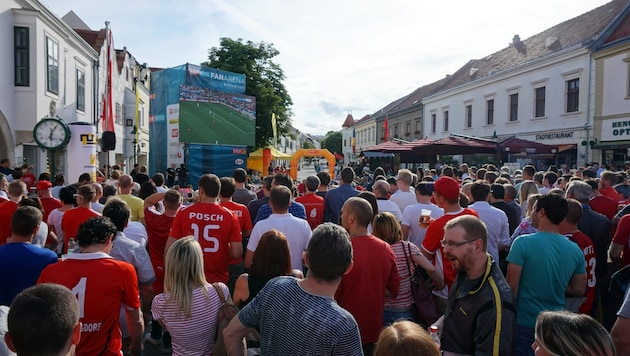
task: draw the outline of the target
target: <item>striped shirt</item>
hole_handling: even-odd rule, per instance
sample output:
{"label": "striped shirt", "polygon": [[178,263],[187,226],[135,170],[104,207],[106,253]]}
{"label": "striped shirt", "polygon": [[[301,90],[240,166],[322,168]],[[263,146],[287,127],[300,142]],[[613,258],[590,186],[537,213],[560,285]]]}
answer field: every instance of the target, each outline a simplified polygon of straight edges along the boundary
{"label": "striped shirt", "polygon": [[268,282],[258,295],[237,314],[243,326],[260,329],[260,337],[261,355],[362,355],[361,341],[357,324],[353,316],[347,311],[339,306],[333,298],[313,295],[303,290],[296,279],[292,277],[276,277]]}
{"label": "striped shirt", "polygon": [[[205,285],[207,294],[200,288],[195,289],[192,294],[191,317],[185,318],[183,312],[179,311],[175,300],[169,300],[170,294],[166,292],[156,295],[152,303],[152,314],[154,320],[161,320],[172,337],[172,343],[173,355],[184,355],[188,356],[203,355],[210,355],[215,341],[218,321],[218,312],[221,306],[220,300],[212,284]],[[229,295],[229,291],[226,285],[219,283],[226,299]]]}
{"label": "striped shirt", "polygon": [[[414,243],[400,241],[390,245],[390,246],[395,254],[398,272],[400,279],[400,286],[398,295],[395,299],[386,295],[384,305],[386,309],[408,309],[413,302],[411,291],[410,277],[409,272],[414,273],[415,271],[415,264],[411,261],[408,253],[407,244],[411,245],[410,246],[412,256],[421,251],[419,249]],[[409,262],[409,268],[405,265]]]}

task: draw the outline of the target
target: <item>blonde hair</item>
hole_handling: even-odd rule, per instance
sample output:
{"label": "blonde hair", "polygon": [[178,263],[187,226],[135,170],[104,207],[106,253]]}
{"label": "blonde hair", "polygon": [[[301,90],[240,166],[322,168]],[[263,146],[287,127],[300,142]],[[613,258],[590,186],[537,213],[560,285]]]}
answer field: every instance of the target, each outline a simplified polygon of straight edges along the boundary
{"label": "blonde hair", "polygon": [[542,199],[542,195],[537,193],[529,195],[527,202],[526,218],[530,218],[532,214],[533,210],[533,206],[537,200],[538,201],[541,197]]}
{"label": "blonde hair", "polygon": [[529,180],[527,180],[522,182],[519,191],[519,199],[521,203],[522,205],[522,203],[527,201],[529,196],[533,194],[537,194],[538,192],[538,188],[534,182]]}
{"label": "blonde hair", "polygon": [[583,314],[577,314],[567,311],[546,311],[539,314],[536,321],[535,332],[535,340],[538,345],[553,355],[596,356],[615,356],[616,352],[614,344],[610,335],[602,325],[590,316]]}
{"label": "blonde hair", "polygon": [[[187,318],[191,318],[192,294],[193,290],[208,284],[204,272],[203,254],[199,243],[191,236],[186,236],[176,241],[169,249],[166,255],[165,262],[165,267],[164,290],[169,293],[169,302],[176,302],[179,310]],[[209,298],[206,288],[201,288],[208,298]]]}
{"label": "blonde hair", "polygon": [[425,330],[416,323],[409,321],[398,321],[383,329],[378,339],[376,347],[373,356],[409,356],[414,355],[435,356],[439,356],[440,352],[435,343],[429,336]]}
{"label": "blonde hair", "polygon": [[402,240],[403,238],[402,230],[397,218],[391,213],[387,212],[383,212],[375,215],[373,221],[372,220],[373,235],[388,243],[390,245]]}

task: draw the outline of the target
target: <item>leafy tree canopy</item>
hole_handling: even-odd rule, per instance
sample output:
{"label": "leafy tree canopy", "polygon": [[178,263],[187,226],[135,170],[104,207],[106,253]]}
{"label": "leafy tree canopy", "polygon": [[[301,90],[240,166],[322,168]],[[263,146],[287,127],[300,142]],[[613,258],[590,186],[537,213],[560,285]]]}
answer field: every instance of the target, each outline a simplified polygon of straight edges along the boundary
{"label": "leafy tree canopy", "polygon": [[290,124],[292,100],[283,83],[285,76],[279,64],[275,63],[272,59],[280,53],[270,44],[263,42],[257,43],[250,41],[245,42],[241,39],[235,40],[225,37],[220,39],[219,47],[212,47],[209,51],[208,60],[200,65],[232,72],[246,74],[246,95],[256,96],[256,133],[255,148],[266,147],[273,140],[272,113],[275,113],[278,131],[278,137],[286,133]]}
{"label": "leafy tree canopy", "polygon": [[321,143],[321,147],[328,150],[332,153],[336,153],[334,152],[341,153],[342,151],[342,131],[329,131]]}

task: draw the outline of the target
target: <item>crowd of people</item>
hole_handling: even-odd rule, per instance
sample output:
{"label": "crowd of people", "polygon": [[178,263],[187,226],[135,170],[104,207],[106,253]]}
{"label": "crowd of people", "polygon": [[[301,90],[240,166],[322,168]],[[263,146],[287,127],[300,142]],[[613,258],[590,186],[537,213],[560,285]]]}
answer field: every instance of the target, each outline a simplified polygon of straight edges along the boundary
{"label": "crowd of people", "polygon": [[[626,173],[589,166],[573,170],[551,166],[544,172],[529,164],[514,172],[505,167],[444,166],[437,170],[401,169],[389,176],[382,168],[341,169],[338,186],[331,185],[331,175],[324,169],[298,183],[280,171],[264,177],[259,192],[252,189],[248,172],[237,168],[231,177],[200,176],[197,191],[183,191],[161,173],[148,177],[146,167],[134,167],[133,176],[115,168],[103,182],[93,182],[91,174],[82,174],[76,183],[66,185],[62,177],[42,173],[37,180],[27,182],[3,159],[0,164],[11,176],[0,173],[0,267],[6,272],[0,275],[0,333],[6,332],[0,354],[139,355],[147,342],[175,355],[209,355],[219,337],[230,354],[299,355],[540,355],[630,355],[630,337],[625,330],[630,323],[630,291],[621,297],[608,289],[612,273],[630,264],[630,212]],[[234,303],[240,310],[221,335],[217,335],[222,299]],[[414,277],[423,273],[433,293],[428,300],[416,299]],[[436,308],[436,318],[428,321],[416,312],[424,308]],[[248,338],[256,330],[256,341]]]}

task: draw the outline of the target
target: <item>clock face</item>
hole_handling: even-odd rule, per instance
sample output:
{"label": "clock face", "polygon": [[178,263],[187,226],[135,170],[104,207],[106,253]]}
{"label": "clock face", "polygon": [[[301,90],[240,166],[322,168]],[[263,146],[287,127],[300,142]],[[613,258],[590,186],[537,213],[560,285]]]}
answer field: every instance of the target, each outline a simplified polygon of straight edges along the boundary
{"label": "clock face", "polygon": [[50,149],[63,148],[68,142],[70,137],[68,128],[64,123],[56,119],[43,119],[35,126],[33,134],[38,145],[43,148]]}

